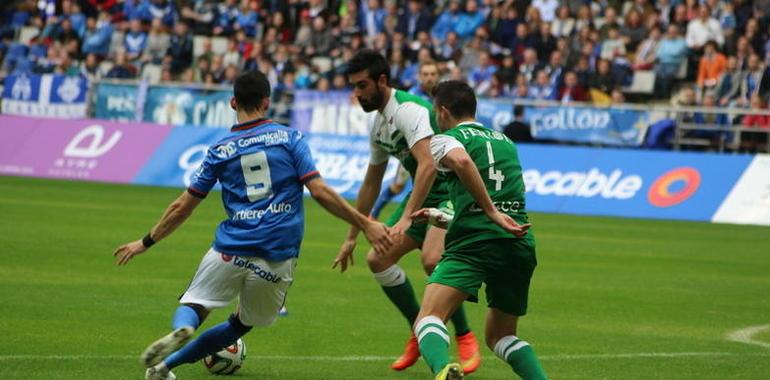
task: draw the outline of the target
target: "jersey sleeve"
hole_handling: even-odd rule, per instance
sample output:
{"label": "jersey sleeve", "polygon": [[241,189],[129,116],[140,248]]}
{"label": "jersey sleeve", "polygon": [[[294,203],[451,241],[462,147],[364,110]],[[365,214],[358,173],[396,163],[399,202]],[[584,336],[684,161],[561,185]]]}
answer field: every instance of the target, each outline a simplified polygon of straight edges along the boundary
{"label": "jersey sleeve", "polygon": [[465,147],[458,141],[454,137],[446,135],[436,135],[431,138],[430,149],[438,170],[446,172],[451,170],[441,164],[441,160],[453,149],[460,149],[465,150]]}
{"label": "jersey sleeve", "polygon": [[292,147],[291,152],[298,178],[301,183],[306,183],[312,179],[320,176],[320,173],[317,169],[309,147],[303,135],[298,132],[295,136],[295,141]]}
{"label": "jersey sleeve", "polygon": [[213,150],[209,149],[204,160],[194,174],[188,187],[187,191],[192,195],[199,198],[205,198],[209,192],[217,182],[216,169]]}
{"label": "jersey sleeve", "polygon": [[435,135],[430,123],[430,115],[428,109],[413,102],[409,102],[402,105],[401,106],[395,116],[395,126],[401,131],[405,138],[410,149],[419,141],[427,137]]}

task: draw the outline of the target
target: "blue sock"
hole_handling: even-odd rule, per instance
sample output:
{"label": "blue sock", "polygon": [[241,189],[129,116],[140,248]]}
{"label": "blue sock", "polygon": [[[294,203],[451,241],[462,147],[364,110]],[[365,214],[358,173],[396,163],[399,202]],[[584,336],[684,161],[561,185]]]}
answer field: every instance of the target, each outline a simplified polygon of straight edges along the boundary
{"label": "blue sock", "polygon": [[173,317],[172,324],[172,329],[175,330],[182,327],[189,326],[193,327],[194,329],[198,328],[200,324],[200,320],[197,314],[194,309],[186,305],[182,305],[177,308]]}
{"label": "blue sock", "polygon": [[170,369],[174,368],[185,363],[193,363],[207,356],[233,344],[243,335],[243,331],[235,328],[228,320],[205,331],[197,338],[190,342],[178,351],[174,352],[164,360],[165,365]]}
{"label": "blue sock", "polygon": [[389,185],[382,192],[376,201],[374,206],[371,212],[371,214],[375,219],[378,218],[382,210],[387,204],[394,196]]}

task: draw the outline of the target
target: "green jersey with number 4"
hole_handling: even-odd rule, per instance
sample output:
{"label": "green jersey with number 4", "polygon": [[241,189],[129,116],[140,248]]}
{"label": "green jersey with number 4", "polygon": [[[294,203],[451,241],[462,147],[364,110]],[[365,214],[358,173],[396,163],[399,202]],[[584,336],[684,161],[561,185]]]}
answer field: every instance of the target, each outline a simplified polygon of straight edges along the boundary
{"label": "green jersey with number 4", "polygon": [[[528,219],[525,209],[525,190],[521,167],[515,145],[503,134],[487,128],[480,123],[470,122],[461,124],[431,139],[431,150],[440,171],[449,171],[439,163],[450,150],[458,148],[465,150],[479,170],[487,191],[495,206],[498,210],[510,216],[519,223],[526,223]],[[489,219],[454,172],[448,172],[447,179],[449,197],[454,207],[454,218],[447,228],[446,249],[462,247],[483,240],[516,237],[498,226]]]}

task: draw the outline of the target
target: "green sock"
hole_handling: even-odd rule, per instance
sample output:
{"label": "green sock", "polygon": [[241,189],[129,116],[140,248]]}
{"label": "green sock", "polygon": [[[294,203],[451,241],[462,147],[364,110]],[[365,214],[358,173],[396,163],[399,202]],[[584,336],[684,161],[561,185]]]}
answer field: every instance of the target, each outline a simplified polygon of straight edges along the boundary
{"label": "green sock", "polygon": [[469,326],[464,308],[462,304],[460,306],[451,317],[450,319],[454,326],[456,336],[461,336],[465,335],[471,331],[470,326]]}
{"label": "green sock", "polygon": [[415,334],[418,338],[419,348],[421,354],[434,374],[440,372],[449,362],[449,355],[448,351],[449,345],[449,336],[445,325],[440,319],[434,316],[429,316],[420,320],[415,327]]}
{"label": "green sock", "polygon": [[503,338],[495,345],[495,353],[501,358],[509,364],[515,373],[525,380],[547,380],[547,376],[543,369],[537,356],[527,341],[519,340],[516,336],[511,335]]}
{"label": "green sock", "polygon": [[419,305],[412,286],[405,273],[400,267],[394,265],[384,271],[374,274],[375,278],[380,284],[383,290],[392,303],[396,306],[401,313],[408,321],[410,328],[413,326],[419,311]]}

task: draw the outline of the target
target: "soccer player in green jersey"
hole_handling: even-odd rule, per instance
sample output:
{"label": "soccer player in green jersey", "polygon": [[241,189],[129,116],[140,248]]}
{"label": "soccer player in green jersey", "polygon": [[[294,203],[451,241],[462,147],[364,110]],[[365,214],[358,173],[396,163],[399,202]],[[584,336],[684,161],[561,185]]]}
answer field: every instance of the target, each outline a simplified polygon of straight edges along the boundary
{"label": "soccer player in green jersey", "polygon": [[[388,223],[394,236],[394,245],[383,254],[370,251],[367,256],[367,263],[375,278],[391,302],[396,306],[412,328],[419,311],[419,305],[411,284],[398,262],[405,255],[415,249],[420,249],[423,267],[429,275],[442,255],[445,230],[424,225],[412,225],[411,214],[421,208],[439,207],[448,197],[443,175],[438,176],[430,151],[430,138],[439,132],[432,104],[418,96],[389,87],[389,65],[382,55],[372,50],[361,50],[347,64],[348,78],[353,87],[354,94],[365,112],[376,111],[370,134],[371,156],[364,180],[358,193],[357,209],[368,216],[379,193],[389,158],[394,155],[413,178],[413,190]],[[469,373],[478,368],[481,358],[477,341],[470,329],[463,309],[459,306],[451,318],[454,325],[459,357],[464,370]],[[395,370],[404,370],[419,360],[420,353],[416,337],[411,336],[403,353],[390,367]],[[351,228],[334,264],[345,271],[352,258],[358,232],[358,228]]]}
{"label": "soccer player in green jersey", "polygon": [[529,284],[536,265],[535,242],[525,210],[525,193],[522,171],[514,144],[501,133],[486,128],[475,121],[476,103],[474,92],[466,83],[449,80],[438,85],[434,92],[434,107],[442,134],[434,136],[431,141],[431,152],[439,170],[448,173],[448,188],[455,216],[436,217],[439,210],[421,209],[411,215],[416,219],[448,222],[443,256],[428,281],[420,312],[414,327],[421,353],[438,380],[454,380],[463,378],[462,366],[449,362],[448,352],[449,337],[444,323],[454,310],[466,300],[477,302],[479,288],[485,282],[488,311],[485,335],[487,345],[499,357],[510,365],[516,374],[527,380],[547,378],[536,355],[528,343],[516,336],[518,318],[526,313]]}

